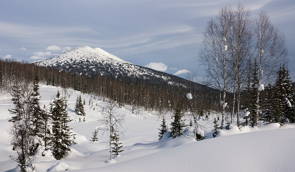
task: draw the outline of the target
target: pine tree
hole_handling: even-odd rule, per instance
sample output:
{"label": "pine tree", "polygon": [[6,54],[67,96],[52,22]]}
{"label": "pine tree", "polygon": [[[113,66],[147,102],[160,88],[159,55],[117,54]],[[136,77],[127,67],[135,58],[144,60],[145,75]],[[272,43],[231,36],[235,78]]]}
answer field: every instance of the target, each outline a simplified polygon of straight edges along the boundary
{"label": "pine tree", "polygon": [[[43,121],[44,125],[41,126],[40,131],[41,131],[40,138],[41,138],[43,142],[44,150],[45,151],[49,150],[50,147],[52,142],[52,136],[50,122],[50,118],[51,118],[49,114],[46,110],[45,104],[44,107],[41,112],[41,114]],[[45,156],[44,154],[41,155]]]}
{"label": "pine tree", "polygon": [[99,130],[95,129],[92,136],[90,140],[92,142],[97,142],[98,140],[98,131]]}
{"label": "pine tree", "polygon": [[214,118],[214,123],[213,121],[214,125],[214,129],[212,135],[214,137],[218,136],[218,130],[219,126],[218,128],[218,122],[216,118]]}
{"label": "pine tree", "polygon": [[179,137],[179,136],[183,135],[183,129],[185,126],[185,125],[182,119],[183,115],[181,111],[181,105],[178,105],[175,110],[175,112],[173,118],[173,122],[171,124],[171,134],[173,138]]}
{"label": "pine tree", "polygon": [[52,104],[51,106],[52,122],[52,148],[52,153],[55,159],[59,160],[67,156],[68,152],[70,152],[70,146],[74,143],[73,139],[73,135],[71,131],[71,129],[68,124],[71,121],[68,116],[67,111],[67,106],[66,102],[64,98],[60,97],[60,93],[58,92],[55,99]]}
{"label": "pine tree", "polygon": [[159,134],[159,140],[161,140],[163,138],[164,134],[168,132],[167,126],[166,123],[165,119],[163,116],[161,126]]}
{"label": "pine tree", "polygon": [[123,144],[121,143],[119,139],[119,135],[117,131],[114,129],[112,130],[111,139],[110,137],[111,141],[111,150],[113,158],[115,158],[123,151],[122,147],[123,149]]}
{"label": "pine tree", "polygon": [[295,113],[293,103],[294,105],[294,91],[287,68],[283,65],[278,72],[278,77],[275,84],[275,91],[272,106],[274,107],[273,110],[273,121],[275,122],[279,122],[283,123],[287,121],[294,122],[295,122]]}
{"label": "pine tree", "polygon": [[272,122],[272,116],[273,108],[272,104],[274,91],[273,87],[270,84],[266,86],[264,91],[262,92],[261,101],[261,106],[262,112],[261,116],[262,120],[269,123]]}
{"label": "pine tree", "polygon": [[252,127],[257,126],[258,119],[260,115],[260,111],[259,88],[258,70],[258,66],[257,65],[256,60],[255,60],[253,72],[251,81],[250,100],[250,105],[249,109],[250,113],[250,123]]}
{"label": "pine tree", "polygon": [[10,109],[9,108],[9,112],[14,115],[9,121],[13,123],[12,131],[13,137],[11,142],[13,149],[17,153],[17,157],[14,159],[17,163],[20,168],[21,172],[26,172],[28,168],[33,168],[32,161],[33,163],[33,158],[36,154],[39,146],[35,141],[37,137],[33,135],[32,120],[32,109],[30,109],[31,105],[29,103],[30,96],[25,95],[27,92],[19,86],[15,85],[12,88],[12,101],[14,105],[14,108]]}
{"label": "pine tree", "polygon": [[32,90],[29,102],[32,110],[32,115],[33,135],[38,135],[36,136],[41,137],[42,133],[40,130],[45,124],[44,125],[44,121],[42,118],[42,111],[40,107],[39,100],[40,100],[39,87],[39,81],[37,76],[34,80],[33,85],[33,90]]}
{"label": "pine tree", "polygon": [[84,122],[85,120],[85,114],[86,116],[84,109],[84,107],[81,96],[80,96],[78,97],[77,98],[75,108],[75,113],[80,116],[79,119],[79,121],[82,121],[82,118]]}

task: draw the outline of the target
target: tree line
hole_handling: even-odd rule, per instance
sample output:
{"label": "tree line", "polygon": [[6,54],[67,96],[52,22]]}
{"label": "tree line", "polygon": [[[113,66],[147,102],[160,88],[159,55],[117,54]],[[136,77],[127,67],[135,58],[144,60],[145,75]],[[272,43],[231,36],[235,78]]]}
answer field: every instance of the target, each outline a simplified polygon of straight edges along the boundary
{"label": "tree line", "polygon": [[[204,86],[202,89],[178,86],[166,84],[152,84],[148,81],[142,80],[129,80],[126,78],[123,80],[117,80],[111,77],[103,76],[88,77],[60,71],[52,68],[41,67],[34,64],[30,64],[8,61],[0,61],[0,88],[8,90],[15,82],[22,81],[29,83],[33,81],[36,76],[38,77],[40,81],[48,85],[59,86],[66,88],[71,88],[87,93],[112,99],[119,103],[119,105],[127,104],[132,105],[135,109],[139,106],[149,109],[160,110],[160,111],[173,109],[177,105],[178,101],[185,101],[185,94],[190,91],[196,99],[195,98],[191,104],[192,108],[200,113],[204,111],[213,110],[217,110],[219,105],[217,99],[219,95],[218,91]],[[191,108],[187,106],[185,109]]]}

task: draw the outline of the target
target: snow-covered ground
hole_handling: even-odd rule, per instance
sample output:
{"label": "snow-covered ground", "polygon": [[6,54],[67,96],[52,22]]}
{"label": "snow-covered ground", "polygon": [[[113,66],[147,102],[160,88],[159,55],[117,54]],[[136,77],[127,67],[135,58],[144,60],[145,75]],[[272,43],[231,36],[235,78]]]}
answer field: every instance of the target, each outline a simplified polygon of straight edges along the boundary
{"label": "snow-covered ground", "polygon": [[[57,161],[50,157],[36,157],[34,164],[38,172],[70,171],[91,172],[155,172],[159,171],[180,172],[189,172],[193,171],[210,172],[295,172],[295,167],[292,162],[295,158],[295,129],[292,125],[281,127],[277,124],[273,124],[260,128],[249,128],[245,127],[241,129],[235,127],[231,130],[227,131],[221,131],[221,137],[196,142],[190,134],[172,140],[168,138],[158,142],[158,130],[160,126],[161,118],[157,112],[152,112],[141,109],[136,110],[136,113],[131,113],[131,107],[125,106],[116,109],[115,112],[123,117],[120,137],[124,145],[124,152],[112,162],[105,162],[108,158],[107,139],[105,127],[102,121],[104,108],[107,105],[104,99],[82,94],[82,99],[85,99],[86,118],[86,122],[80,122],[74,112],[75,101],[80,92],[69,89],[65,90],[50,86],[41,85],[40,90],[42,98],[41,103],[47,105],[52,101],[58,90],[67,95],[68,103],[68,111],[72,119],[71,126],[76,134],[76,144],[72,146],[72,150],[69,156],[63,160]],[[0,171],[8,171],[15,168],[16,164],[9,156],[14,154],[10,145],[10,125],[8,120],[11,116],[7,110],[12,107],[9,94],[0,93]],[[211,116],[209,120],[201,119],[200,126],[207,136],[212,129],[213,123],[213,119]],[[96,144],[89,141],[95,128],[99,130],[99,140]],[[171,113],[167,112],[165,114],[169,126]]]}

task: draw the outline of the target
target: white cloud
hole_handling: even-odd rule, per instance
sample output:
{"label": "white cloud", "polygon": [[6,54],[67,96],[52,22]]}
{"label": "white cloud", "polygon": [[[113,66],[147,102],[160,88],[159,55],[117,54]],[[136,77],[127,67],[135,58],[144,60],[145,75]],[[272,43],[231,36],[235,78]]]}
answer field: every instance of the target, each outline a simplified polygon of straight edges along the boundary
{"label": "white cloud", "polygon": [[168,66],[163,63],[159,62],[152,62],[148,64],[147,63],[146,67],[159,71],[164,72],[168,69]]}
{"label": "white cloud", "polygon": [[8,54],[4,56],[3,55],[3,59],[11,59],[12,57],[12,55]]}
{"label": "white cloud", "polygon": [[178,71],[173,74],[175,75],[180,75],[184,74],[191,73],[189,70],[185,69],[180,69],[182,70],[178,70]]}
{"label": "white cloud", "polygon": [[47,47],[47,50],[50,51],[60,51],[61,49],[59,46],[55,45],[51,45]]}
{"label": "white cloud", "polygon": [[66,47],[65,48],[64,46],[63,51],[69,51],[73,48],[68,46]]}
{"label": "white cloud", "polygon": [[39,56],[31,56],[30,58],[34,60],[37,60],[42,58]]}
{"label": "white cloud", "polygon": [[25,51],[28,50],[24,47],[20,48],[21,51]]}
{"label": "white cloud", "polygon": [[43,52],[42,51],[38,52],[34,52],[33,54],[34,55],[29,58],[36,60],[37,59],[41,59],[52,55],[52,53],[48,51]]}

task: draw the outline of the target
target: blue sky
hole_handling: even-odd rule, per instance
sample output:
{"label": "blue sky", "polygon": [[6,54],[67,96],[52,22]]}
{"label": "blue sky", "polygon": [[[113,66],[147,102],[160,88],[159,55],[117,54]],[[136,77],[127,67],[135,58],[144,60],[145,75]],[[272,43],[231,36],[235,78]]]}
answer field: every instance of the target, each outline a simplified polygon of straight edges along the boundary
{"label": "blue sky", "polygon": [[0,57],[14,59],[29,61],[36,60],[36,57],[46,57],[57,54],[66,49],[83,46],[99,47],[125,60],[141,65],[156,66],[160,66],[162,70],[170,73],[174,73],[182,69],[186,69],[192,72],[189,74],[199,79],[204,76],[204,69],[198,57],[203,34],[208,20],[217,14],[220,9],[226,5],[230,5],[234,6],[241,3],[255,14],[258,10],[263,10],[267,12],[274,24],[285,36],[289,53],[289,66],[293,75],[295,72],[295,47],[295,4],[295,0],[249,0],[245,1],[229,0],[109,0],[0,0]]}

